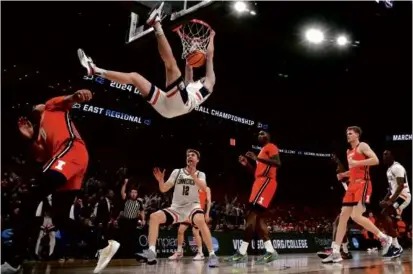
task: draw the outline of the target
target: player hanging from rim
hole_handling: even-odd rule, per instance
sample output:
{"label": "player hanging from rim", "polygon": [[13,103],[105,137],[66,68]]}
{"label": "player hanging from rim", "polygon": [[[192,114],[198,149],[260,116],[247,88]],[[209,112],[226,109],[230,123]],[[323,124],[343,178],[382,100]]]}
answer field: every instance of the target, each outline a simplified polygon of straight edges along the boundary
{"label": "player hanging from rim", "polygon": [[[30,219],[26,216],[33,216],[39,202],[52,194],[52,203],[51,210],[54,225],[58,230],[69,231],[69,212],[74,200],[82,186],[83,178],[88,166],[88,153],[85,144],[70,118],[70,111],[73,103],[79,103],[86,102],[92,99],[92,93],[88,90],[78,90],[72,95],[56,97],[49,100],[44,104],[36,105],[33,109],[32,118],[34,125],[25,117],[19,118],[18,125],[20,132],[28,141],[32,148],[36,161],[45,163],[43,167],[42,178],[38,187],[30,193],[30,198],[23,200],[20,208],[22,219],[15,223],[13,230],[13,245],[6,261],[1,267],[1,274],[9,274],[19,272],[27,249],[28,240],[30,236]],[[118,242],[113,242],[112,249],[116,252],[119,246]]]}
{"label": "player hanging from rim", "polygon": [[[325,259],[326,258],[332,253],[335,242],[334,242],[337,230],[337,227],[339,222],[340,214],[339,214],[333,223],[332,244],[330,249],[323,251],[317,252],[317,254],[321,259]],[[352,255],[350,251],[348,249],[348,236],[347,238],[349,228],[348,228],[343,238],[343,240],[341,248],[341,255],[343,259],[352,259]],[[333,153],[332,156],[333,161],[337,164],[337,168],[336,170],[337,174],[345,171],[344,165],[341,162],[337,155]],[[347,177],[340,180],[339,180],[342,184],[345,190],[347,190],[349,181]]]}
{"label": "player hanging from rim", "polygon": [[[166,73],[166,86],[165,91],[161,90],[142,76],[136,72],[126,73],[107,70],[97,67],[89,57],[80,48],[78,51],[79,58],[81,63],[87,70],[88,75],[98,75],[109,80],[124,84],[130,84],[134,85],[159,114],[167,118],[172,118],[189,113],[196,107],[202,104],[212,93],[215,83],[215,75],[213,66],[214,44],[214,37],[215,33],[211,30],[209,44],[206,51],[206,73],[205,77],[198,81],[194,82],[191,76],[186,75],[186,79],[191,82],[185,82],[164,32],[161,25],[161,16],[164,3],[163,2],[154,8],[146,22],[155,29],[155,35],[157,39],[159,53],[165,65]],[[187,66],[187,70],[192,74],[192,69]]]}
{"label": "player hanging from rim", "polygon": [[403,249],[398,242],[396,229],[397,225],[397,220],[400,219],[403,211],[411,202],[411,193],[409,188],[406,170],[402,165],[395,160],[391,150],[385,150],[383,154],[383,161],[386,166],[388,166],[387,175],[389,186],[389,191],[379,205],[383,208],[382,213],[384,220],[385,229],[393,239],[392,240],[392,245],[386,257],[398,257],[403,253]]}
{"label": "player hanging from rim", "polygon": [[[278,254],[274,249],[269,236],[266,217],[267,210],[273,198],[277,188],[276,175],[277,168],[281,166],[278,149],[276,145],[270,142],[270,136],[268,132],[264,131],[259,131],[258,140],[262,147],[258,157],[252,152],[247,152],[245,156],[241,155],[238,161],[251,172],[255,174],[255,179],[249,200],[250,206],[250,210],[246,218],[246,226],[242,243],[236,254],[225,261],[237,263],[240,262],[247,262],[247,252],[248,246],[256,231],[262,240],[264,240],[264,245],[267,253],[255,263],[260,264],[264,264],[278,259]],[[256,161],[257,165],[255,169],[249,162],[247,158]]]}
{"label": "player hanging from rim", "polygon": [[170,207],[151,214],[149,224],[149,232],[148,239],[149,249],[147,253],[147,264],[156,264],[156,245],[160,224],[168,225],[177,223],[181,223],[188,220],[201,231],[202,237],[209,253],[209,266],[214,267],[218,266],[218,258],[214,252],[211,233],[206,222],[203,210],[201,209],[199,197],[199,190],[206,191],[207,187],[205,173],[201,172],[196,169],[198,163],[200,159],[200,153],[193,149],[188,149],[186,153],[187,157],[186,161],[187,165],[185,168],[173,170],[168,180],[164,181],[165,170],[162,171],[158,168],[154,168],[153,173],[159,184],[160,191],[164,193],[174,188],[172,203]]}
{"label": "player hanging from rim", "polygon": [[[187,229],[191,224],[190,220],[187,220],[179,225],[177,240],[177,251],[167,259],[172,260],[180,260],[183,256],[183,250],[182,246],[184,241],[184,234]],[[205,211],[205,220],[208,225],[210,219],[209,217],[211,205],[211,191],[208,186],[205,191],[199,189],[199,197],[201,209]],[[197,253],[193,260],[198,261],[204,260],[204,255],[202,249],[202,239],[200,233],[199,228],[195,226],[192,226],[193,235],[197,246]]]}
{"label": "player hanging from rim", "polygon": [[347,155],[349,170],[338,174],[339,180],[345,177],[349,177],[350,183],[343,199],[343,205],[338,225],[332,254],[321,261],[324,263],[340,262],[343,260],[340,253],[340,246],[347,229],[347,223],[350,217],[358,224],[375,235],[380,239],[383,249],[383,255],[387,254],[391,245],[392,238],[382,232],[367,218],[362,215],[366,209],[365,204],[369,202],[372,192],[371,181],[369,171],[370,166],[378,165],[379,161],[376,155],[367,143],[359,141],[359,139],[362,132],[360,127],[352,126],[347,128],[346,134],[348,143],[352,146],[347,151]]}

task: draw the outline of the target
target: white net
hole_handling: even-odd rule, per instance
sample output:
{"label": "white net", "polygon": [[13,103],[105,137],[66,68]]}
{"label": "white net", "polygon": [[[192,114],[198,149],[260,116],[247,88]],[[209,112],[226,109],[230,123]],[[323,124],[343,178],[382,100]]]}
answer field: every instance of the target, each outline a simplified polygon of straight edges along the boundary
{"label": "white net", "polygon": [[210,38],[213,31],[210,26],[206,23],[199,20],[194,19],[180,26],[175,30],[178,34],[180,36],[183,48],[182,59],[186,59],[188,55],[196,51],[199,51],[206,54],[207,48],[209,44]]}

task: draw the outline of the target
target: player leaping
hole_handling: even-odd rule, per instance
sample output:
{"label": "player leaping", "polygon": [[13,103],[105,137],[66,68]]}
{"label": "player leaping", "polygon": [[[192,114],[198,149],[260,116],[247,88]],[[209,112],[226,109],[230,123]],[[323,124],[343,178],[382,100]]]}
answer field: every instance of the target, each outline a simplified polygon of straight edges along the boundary
{"label": "player leaping", "polygon": [[213,67],[214,41],[214,33],[212,30],[206,54],[206,74],[202,81],[198,81],[194,82],[192,78],[192,69],[187,65],[185,81],[183,77],[161,25],[161,16],[164,2],[158,6],[154,8],[149,17],[147,23],[154,28],[158,44],[158,49],[166,69],[166,87],[164,91],[161,90],[138,73],[134,72],[128,73],[106,70],[98,67],[93,63],[92,59],[85,55],[82,49],[77,50],[81,64],[87,69],[88,75],[98,75],[107,79],[113,81],[123,84],[132,84],[139,90],[142,95],[154,108],[158,113],[167,118],[172,118],[189,113],[196,107],[202,104],[209,96],[213,92],[213,88],[215,84],[215,75]]}

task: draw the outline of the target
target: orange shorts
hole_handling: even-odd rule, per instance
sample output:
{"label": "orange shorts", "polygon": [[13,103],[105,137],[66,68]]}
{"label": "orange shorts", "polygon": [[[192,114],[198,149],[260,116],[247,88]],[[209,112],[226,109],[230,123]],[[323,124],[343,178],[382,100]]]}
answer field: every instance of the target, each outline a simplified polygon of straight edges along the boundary
{"label": "orange shorts", "polygon": [[251,194],[249,200],[249,202],[253,205],[259,205],[265,208],[268,208],[275,194],[277,187],[277,183],[275,179],[264,177],[259,177],[257,178],[256,178],[252,188]]}
{"label": "orange shorts", "polygon": [[58,172],[64,175],[67,181],[65,185],[58,190],[80,190],[82,185],[84,176],[86,172],[88,164],[88,153],[85,145],[82,143],[75,140],[75,141],[69,143],[61,149],[44,165],[43,169],[43,173],[49,170],[53,170]]}
{"label": "orange shorts", "polygon": [[368,203],[369,205],[372,192],[372,186],[371,181],[361,181],[357,182],[350,182],[348,186],[348,188],[344,196],[343,201],[343,206],[354,206],[358,204],[361,201],[363,205]]}

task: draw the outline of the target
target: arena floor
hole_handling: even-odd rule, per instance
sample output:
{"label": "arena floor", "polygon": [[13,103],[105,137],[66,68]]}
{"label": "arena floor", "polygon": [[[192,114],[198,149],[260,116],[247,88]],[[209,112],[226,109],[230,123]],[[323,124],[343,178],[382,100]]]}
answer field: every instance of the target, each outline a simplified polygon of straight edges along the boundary
{"label": "arena floor", "polygon": [[[235,274],[250,273],[264,273],[268,274],[277,273],[346,273],[366,273],[391,274],[412,273],[412,252],[406,250],[401,258],[384,261],[377,254],[367,254],[367,252],[353,252],[353,260],[346,261],[341,264],[335,264],[323,265],[315,254],[297,254],[281,255],[279,260],[264,266],[254,264],[256,258],[251,256],[248,264],[233,265],[222,263],[219,268],[208,268],[205,262],[193,262],[190,257],[177,262],[170,262],[165,259],[161,259],[156,266],[152,266],[137,263],[135,260],[115,260],[101,273],[121,273],[130,274],[134,273],[165,274],[197,274],[206,273],[210,274],[227,273]],[[75,262],[61,264],[57,262],[41,263],[29,263],[25,265],[23,273],[38,274],[48,274],[61,273],[65,274],[92,273],[95,265],[95,261],[75,261]]]}

